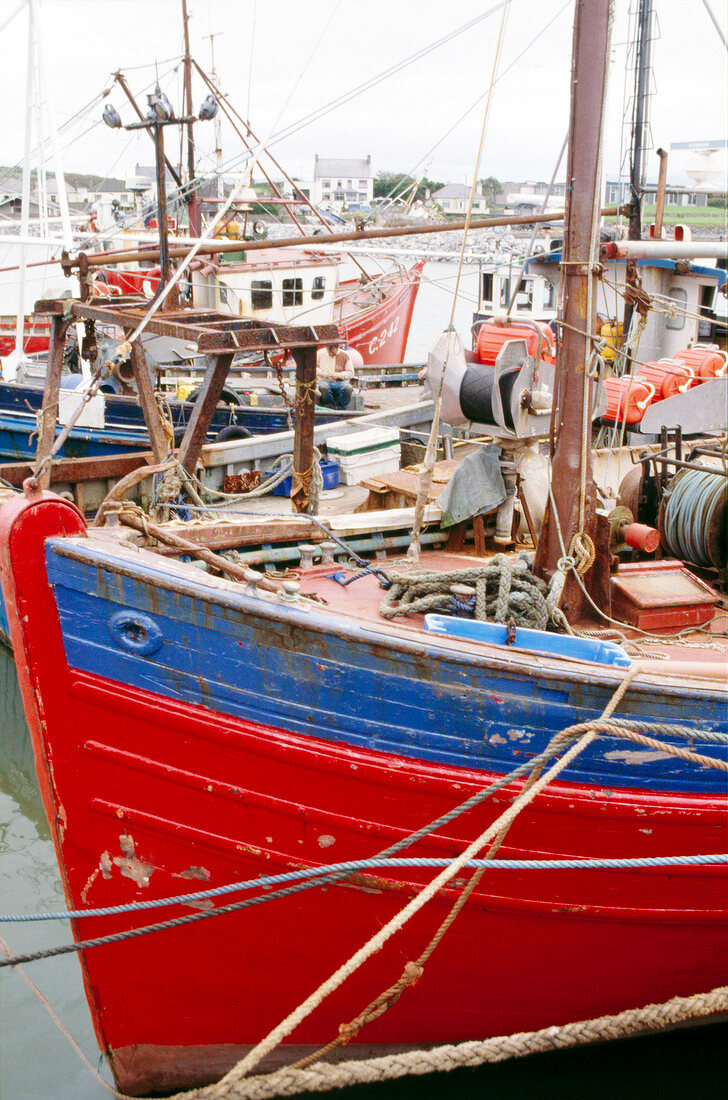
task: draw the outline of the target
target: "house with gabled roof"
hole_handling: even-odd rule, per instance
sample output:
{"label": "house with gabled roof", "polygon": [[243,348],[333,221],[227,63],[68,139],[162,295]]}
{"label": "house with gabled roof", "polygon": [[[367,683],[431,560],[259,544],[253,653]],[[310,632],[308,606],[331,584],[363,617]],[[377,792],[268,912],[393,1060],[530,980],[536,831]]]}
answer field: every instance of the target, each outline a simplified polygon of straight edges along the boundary
{"label": "house with gabled roof", "polygon": [[373,198],[374,178],[370,154],[365,158],[322,158],[316,155],[310,197],[314,205],[323,205],[333,210],[339,210],[353,206],[370,204]]}
{"label": "house with gabled roof", "polygon": [[[432,198],[442,209],[446,215],[452,215],[461,216],[467,213],[471,189],[470,185],[455,183],[449,183],[432,194]],[[485,214],[487,210],[487,201],[483,193],[482,187],[480,183],[476,186],[472,209],[474,214]]]}

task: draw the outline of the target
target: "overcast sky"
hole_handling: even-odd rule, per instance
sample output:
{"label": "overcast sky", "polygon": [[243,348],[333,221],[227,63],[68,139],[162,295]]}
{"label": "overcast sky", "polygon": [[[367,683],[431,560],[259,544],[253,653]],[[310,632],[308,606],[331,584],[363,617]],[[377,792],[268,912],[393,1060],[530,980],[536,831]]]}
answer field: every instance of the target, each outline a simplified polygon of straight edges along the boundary
{"label": "overcast sky", "polygon": [[[375,77],[494,7],[495,0],[262,0],[189,0],[192,53],[209,70],[211,33],[215,33],[215,60],[222,86],[261,138],[290,127],[344,93]],[[501,18],[499,9],[468,30],[271,147],[290,174],[310,179],[314,156],[372,156],[374,170],[421,171],[442,182],[471,180]],[[138,95],[154,80],[156,61],[161,84],[176,106],[181,104],[182,25],[180,0],[42,0],[49,78],[57,125],[67,123],[110,83],[110,73],[121,68]],[[512,180],[549,179],[566,130],[573,7],[571,0],[511,0],[480,175]],[[701,0],[655,0],[660,25],[654,46],[653,149],[673,142],[724,138],[728,130],[728,56]],[[126,177],[138,162],[152,163],[148,137],[109,130],[100,123],[101,101],[63,135],[65,169]],[[10,165],[22,159],[27,27],[24,11],[0,35],[1,164]],[[605,165],[611,177],[619,171],[629,0],[616,0]],[[197,124],[201,168],[211,164],[213,125]],[[686,155],[671,154],[668,176],[672,182],[685,181]],[[242,146],[229,130],[222,131],[225,161],[238,155]],[[108,97],[127,121],[132,121],[131,109],[117,88]],[[709,0],[726,32],[726,0]],[[0,0],[0,23],[12,12],[18,0]],[[202,83],[195,80],[194,102],[204,98]],[[174,137],[167,131],[170,159],[176,160]],[[657,178],[657,157],[649,159],[649,177]],[[473,104],[465,119],[445,136]],[[521,60],[514,60],[536,38]]]}

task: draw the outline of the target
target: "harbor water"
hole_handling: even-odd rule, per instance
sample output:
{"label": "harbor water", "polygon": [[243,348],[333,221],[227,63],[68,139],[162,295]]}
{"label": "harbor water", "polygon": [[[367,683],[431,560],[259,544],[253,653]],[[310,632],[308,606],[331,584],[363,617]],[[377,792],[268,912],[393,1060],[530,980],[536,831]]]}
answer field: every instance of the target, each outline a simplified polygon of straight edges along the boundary
{"label": "harbor water", "polygon": [[[668,1098],[717,1097],[724,1094],[728,1023],[715,1023],[685,1031],[516,1060],[470,1070],[357,1088],[344,1095],[354,1100],[402,1100],[413,1095],[421,1098],[495,1096],[554,1098]],[[110,1093],[81,1061],[41,1001],[41,996],[105,1081],[112,1081],[104,1060],[99,1054],[75,954],[30,963],[24,970],[37,987],[37,994],[10,967],[0,970],[0,1100],[100,1100]],[[11,653],[0,643],[0,910],[4,913],[28,913],[66,908],[52,843],[35,776],[32,752]],[[449,322],[456,267],[454,263],[428,263],[414,316],[407,357],[409,363],[424,362],[429,346]],[[35,951],[71,941],[71,929],[67,920],[26,924],[2,924],[0,935],[12,952]],[[477,268],[466,268],[454,322],[466,342],[477,288]],[[498,951],[496,943],[474,945],[474,951]],[[480,991],[465,989],[462,996],[478,996]]]}

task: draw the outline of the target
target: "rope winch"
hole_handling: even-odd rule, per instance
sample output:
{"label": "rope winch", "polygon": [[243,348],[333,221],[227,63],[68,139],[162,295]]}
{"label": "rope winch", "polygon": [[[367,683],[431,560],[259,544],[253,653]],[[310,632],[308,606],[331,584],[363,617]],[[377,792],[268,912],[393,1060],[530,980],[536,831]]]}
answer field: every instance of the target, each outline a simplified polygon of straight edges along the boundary
{"label": "rope winch", "polygon": [[726,565],[726,505],[728,494],[728,481],[722,471],[701,470],[678,470],[664,495],[659,520],[662,541],[671,554],[694,564],[724,569]]}

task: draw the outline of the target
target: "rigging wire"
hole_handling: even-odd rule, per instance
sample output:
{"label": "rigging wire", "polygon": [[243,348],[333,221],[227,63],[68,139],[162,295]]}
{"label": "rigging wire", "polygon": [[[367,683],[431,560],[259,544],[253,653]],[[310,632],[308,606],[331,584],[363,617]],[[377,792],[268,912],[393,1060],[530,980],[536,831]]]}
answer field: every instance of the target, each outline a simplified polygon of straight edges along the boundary
{"label": "rigging wire", "polygon": [[[418,492],[415,504],[410,545],[406,555],[409,560],[418,561],[425,506],[431,487],[434,468],[442,397],[449,352],[449,347],[440,372],[438,393],[434,406],[432,424],[422,467],[418,479]],[[454,321],[468,232],[482,156],[487,126],[510,4],[508,0],[503,8],[495,52],[489,90],[484,113],[464,229],[448,329],[450,343],[454,332]]]}
{"label": "rigging wire", "polygon": [[[487,90],[478,96],[456,121],[421,158],[410,170],[409,176],[414,178],[414,173],[426,162],[439,147],[457,128],[482,101],[488,94]],[[572,6],[572,0],[567,0],[562,6],[530,41],[502,71],[496,79],[496,83],[500,82],[507,74],[536,43],[565,11]]]}

